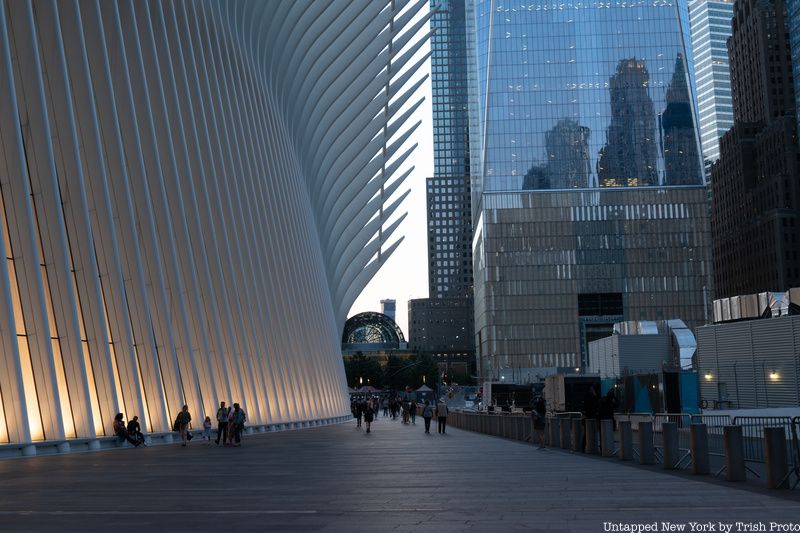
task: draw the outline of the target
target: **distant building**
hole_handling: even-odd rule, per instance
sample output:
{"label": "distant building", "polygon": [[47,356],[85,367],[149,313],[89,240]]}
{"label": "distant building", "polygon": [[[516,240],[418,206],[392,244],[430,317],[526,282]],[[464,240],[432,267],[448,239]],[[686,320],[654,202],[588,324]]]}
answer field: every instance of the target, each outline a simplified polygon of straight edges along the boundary
{"label": "distant building", "polygon": [[470,157],[470,133],[468,115],[466,6],[465,0],[431,0],[431,7],[438,7],[429,24],[437,30],[431,38],[431,64],[434,158],[434,177],[428,178],[426,192],[427,208],[429,298],[409,301],[408,318],[410,347],[421,353],[428,353],[458,364],[454,370],[447,363],[442,370],[463,375],[462,381],[472,374],[471,363],[474,358],[473,313],[473,280]]}
{"label": "distant building", "polygon": [[396,300],[392,299],[386,299],[380,301],[381,305],[381,313],[389,317],[394,321],[396,321]]}
{"label": "distant building", "polygon": [[406,341],[402,331],[392,318],[381,313],[369,312],[363,312],[348,318],[345,324],[342,337],[342,351],[349,351],[387,349],[406,349]]}
{"label": "distant building", "polygon": [[789,29],[784,0],[736,0],[732,34],[728,42],[735,125],[721,140],[721,158],[712,168],[712,224],[714,255],[715,296],[719,298],[741,294],[786,289],[800,284],[800,155],[798,143],[792,68],[789,45]]}
{"label": "distant building", "polygon": [[733,126],[733,112],[727,47],[726,42],[731,33],[731,27],[733,15],[733,0],[695,0],[689,2],[689,20],[691,35],[701,141],[704,160],[710,164],[719,159],[719,139]]}

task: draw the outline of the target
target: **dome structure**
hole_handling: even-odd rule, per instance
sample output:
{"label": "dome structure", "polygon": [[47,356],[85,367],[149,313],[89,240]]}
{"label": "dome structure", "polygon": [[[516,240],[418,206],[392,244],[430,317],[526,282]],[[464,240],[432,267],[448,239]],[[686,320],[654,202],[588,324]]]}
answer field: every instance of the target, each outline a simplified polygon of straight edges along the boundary
{"label": "dome structure", "polygon": [[362,345],[366,344],[397,348],[406,341],[402,332],[398,325],[387,315],[375,312],[363,312],[349,318],[346,322],[343,333],[342,340],[343,346]]}

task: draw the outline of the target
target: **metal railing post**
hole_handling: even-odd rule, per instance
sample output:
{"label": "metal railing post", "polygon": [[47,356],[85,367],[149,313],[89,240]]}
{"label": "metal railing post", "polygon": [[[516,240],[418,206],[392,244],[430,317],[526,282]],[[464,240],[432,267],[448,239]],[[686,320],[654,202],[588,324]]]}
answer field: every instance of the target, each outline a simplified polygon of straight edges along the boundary
{"label": "metal railing post", "polygon": [[583,423],[582,419],[578,418],[574,418],[570,419],[572,431],[572,451],[577,452],[583,452],[584,448],[584,438]]}
{"label": "metal railing post", "polygon": [[708,432],[706,424],[691,424],[690,429],[690,446],[692,461],[692,470],[693,474],[702,475],[710,473],[710,460],[709,453]]}
{"label": "metal railing post", "polygon": [[584,419],[585,429],[585,450],[587,454],[598,454],[597,429],[597,420],[592,418],[588,418]]}
{"label": "metal railing post", "polygon": [[633,440],[632,425],[630,421],[621,421],[618,423],[620,434],[620,449],[619,458],[622,460],[633,460]]}
{"label": "metal railing post", "polygon": [[639,422],[638,426],[640,463],[644,465],[650,465],[655,464],[655,452],[653,440],[653,422]]}
{"label": "metal railing post", "polygon": [[601,453],[603,457],[610,457],[614,455],[614,439],[613,420],[604,419],[600,421],[601,437]]}
{"label": "metal railing post", "polygon": [[560,443],[560,420],[556,415],[550,418],[551,423],[550,440],[549,445],[552,447],[558,447]]}
{"label": "metal railing post", "polygon": [[788,477],[789,471],[787,460],[786,435],[783,427],[764,427],[763,432],[767,478],[767,486],[772,489],[789,489]]}
{"label": "metal railing post", "polygon": [[570,417],[561,418],[560,427],[560,447],[563,449],[569,449],[571,444],[570,431]]}
{"label": "metal railing post", "polygon": [[746,480],[746,474],[743,443],[743,432],[741,426],[732,425],[723,427],[723,434],[725,453],[725,461],[726,479],[729,481],[742,481]]}
{"label": "metal railing post", "polygon": [[664,422],[662,425],[663,467],[665,469],[675,469],[677,466],[679,455],[679,449],[678,426],[676,422]]}

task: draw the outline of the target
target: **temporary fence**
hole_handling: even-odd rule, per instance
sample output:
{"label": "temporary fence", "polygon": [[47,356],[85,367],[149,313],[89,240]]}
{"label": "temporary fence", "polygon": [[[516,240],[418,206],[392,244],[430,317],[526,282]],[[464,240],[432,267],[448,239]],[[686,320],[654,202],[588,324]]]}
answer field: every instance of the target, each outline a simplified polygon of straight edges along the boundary
{"label": "temporary fence", "polygon": [[[638,435],[632,440],[636,445],[632,451],[632,456],[641,458],[648,445],[655,462],[670,462],[664,468],[684,469],[694,464],[696,458],[692,456],[692,424],[703,424],[708,456],[725,457],[724,428],[734,426],[741,428],[743,457],[746,467],[752,474],[761,477],[756,471],[759,467],[752,463],[767,464],[767,447],[765,443],[765,428],[782,427],[785,439],[786,475],[784,479],[794,488],[800,484],[800,417],[750,416],[739,416],[732,418],[726,415],[691,414],[683,413],[633,413],[615,415],[616,422],[630,422],[630,426],[624,425],[629,439],[632,430]],[[458,428],[516,440],[534,440],[532,418],[530,414],[492,413],[465,411],[453,411],[449,417],[448,423]],[[600,424],[593,425],[591,433],[585,420],[578,426],[573,426],[573,419],[583,418],[579,412],[548,412],[543,436],[551,446],[566,448],[587,453],[597,453],[596,440],[600,435]],[[631,459],[615,449],[613,453],[624,459]],[[652,434],[652,443],[643,442],[643,434],[646,439]],[[579,435],[572,435],[572,428],[580,429]],[[643,423],[647,424],[640,433],[639,425]],[[594,437],[591,446],[589,442],[590,435]],[[622,431],[618,440],[621,447]],[[746,466],[751,462],[752,468]]]}

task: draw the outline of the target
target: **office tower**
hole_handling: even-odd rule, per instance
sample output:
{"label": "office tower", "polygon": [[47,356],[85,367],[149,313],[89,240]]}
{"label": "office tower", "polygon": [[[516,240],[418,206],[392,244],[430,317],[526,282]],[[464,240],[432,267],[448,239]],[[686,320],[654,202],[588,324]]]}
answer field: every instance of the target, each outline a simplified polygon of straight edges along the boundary
{"label": "office tower", "polygon": [[431,28],[436,30],[431,39],[431,64],[434,158],[434,176],[427,179],[427,190],[429,298],[409,301],[409,328],[411,349],[472,360],[473,353],[472,280],[470,147],[469,140],[466,13],[464,0],[431,0],[431,8],[437,9],[431,19]]}
{"label": "office tower", "polygon": [[537,376],[537,369],[585,366],[588,342],[610,334],[614,321],[682,318],[690,327],[704,323],[704,294],[710,275],[708,216],[690,72],[692,68],[685,3],[570,5],[553,9],[539,4],[512,5],[489,0],[474,0],[468,8],[472,59],[470,128],[478,133],[479,148],[471,151],[474,175],[473,194],[476,350],[482,379],[491,381],[500,375]]}
{"label": "office tower", "polygon": [[[222,400],[241,403],[252,427],[302,426],[340,420],[350,414],[340,343],[346,314],[358,294],[397,245],[391,225],[379,233],[385,199],[379,192],[388,181],[396,188],[401,170],[387,162],[408,156],[387,132],[407,133],[398,108],[415,96],[412,56],[389,47],[404,42],[412,53],[423,45],[410,12],[395,13],[393,1],[316,3],[288,1],[139,1],[131,2],[3,2],[0,6],[0,242],[7,260],[0,262],[0,436],[4,450],[32,455],[43,440],[48,451],[98,447],[97,436],[113,434],[114,414],[138,415],[145,432],[166,432],[185,403],[198,421]],[[396,73],[410,67],[410,77],[387,77],[387,68]]]}
{"label": "office tower", "polygon": [[782,291],[800,285],[800,270],[798,233],[800,229],[800,160],[790,46],[790,34],[785,0],[737,0],[734,6],[732,34],[728,41],[735,126],[721,139],[721,158],[712,168],[712,221],[714,256],[715,297],[720,298],[767,291]]}
{"label": "office tower", "polygon": [[707,166],[719,159],[719,140],[733,124],[733,115],[728,54],[726,42],[731,33],[731,26],[733,15],[733,0],[690,0],[689,5],[689,16],[700,131],[703,156]]}
{"label": "office tower", "polygon": [[394,321],[396,320],[396,300],[392,299],[385,299],[380,301],[381,305],[381,313],[389,317]]}

